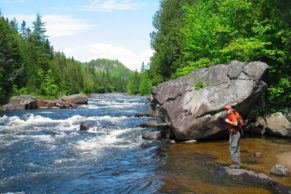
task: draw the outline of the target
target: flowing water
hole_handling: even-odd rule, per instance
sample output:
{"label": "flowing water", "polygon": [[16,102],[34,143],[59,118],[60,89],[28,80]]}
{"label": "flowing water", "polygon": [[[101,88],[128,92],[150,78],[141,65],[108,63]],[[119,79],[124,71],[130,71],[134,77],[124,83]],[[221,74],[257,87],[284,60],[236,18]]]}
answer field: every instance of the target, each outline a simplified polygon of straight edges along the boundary
{"label": "flowing water", "polygon": [[[121,94],[105,94],[90,98],[88,105],[75,109],[58,109],[13,111],[0,114],[0,193],[135,193],[234,193],[269,193],[276,192],[272,188],[268,188],[252,183],[247,180],[233,180],[227,177],[219,175],[212,167],[213,162],[225,165],[230,163],[228,154],[227,141],[207,142],[189,145],[181,144],[171,144],[164,141],[146,141],[141,138],[143,131],[154,129],[137,127],[138,125],[155,118],[135,116],[146,114],[148,105],[145,97],[135,96],[129,96]],[[242,144],[242,160],[247,168],[269,173],[270,165],[279,161],[289,164],[291,145],[290,141],[274,141],[262,139],[243,139]],[[80,122],[87,122],[90,126],[89,132],[79,131]],[[254,159],[249,157],[252,152],[262,152],[263,157]],[[290,178],[277,178],[278,181],[291,186]]]}

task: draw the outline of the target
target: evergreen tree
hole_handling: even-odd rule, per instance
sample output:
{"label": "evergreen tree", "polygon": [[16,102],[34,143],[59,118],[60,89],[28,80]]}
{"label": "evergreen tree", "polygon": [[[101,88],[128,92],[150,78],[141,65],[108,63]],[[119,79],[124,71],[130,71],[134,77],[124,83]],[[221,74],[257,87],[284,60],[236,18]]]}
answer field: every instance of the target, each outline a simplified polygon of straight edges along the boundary
{"label": "evergreen tree", "polygon": [[46,30],[45,27],[45,23],[41,21],[41,16],[42,15],[38,14],[37,13],[35,21],[33,23],[33,30],[32,34],[36,39],[37,40],[45,42],[44,41],[46,40],[47,36],[45,34]]}
{"label": "evergreen tree", "polygon": [[141,73],[145,71],[145,65],[143,61],[141,67],[140,71]]}
{"label": "evergreen tree", "polygon": [[143,95],[147,95],[151,94],[152,88],[152,84],[150,79],[149,78],[148,73],[147,71],[143,71],[145,72],[141,73],[140,78],[139,93],[139,94]]}
{"label": "evergreen tree", "polygon": [[18,78],[23,72],[22,64],[21,64],[18,47],[17,40],[18,37],[17,30],[14,25],[15,24],[11,25],[8,20],[5,20],[5,18],[1,16],[0,19],[0,103],[6,102],[8,98],[11,94],[13,91],[13,86],[15,82]]}
{"label": "evergreen tree", "polygon": [[127,86],[127,93],[130,94],[138,94],[139,92],[140,80],[140,76],[138,72],[136,71],[130,76],[128,85]]}

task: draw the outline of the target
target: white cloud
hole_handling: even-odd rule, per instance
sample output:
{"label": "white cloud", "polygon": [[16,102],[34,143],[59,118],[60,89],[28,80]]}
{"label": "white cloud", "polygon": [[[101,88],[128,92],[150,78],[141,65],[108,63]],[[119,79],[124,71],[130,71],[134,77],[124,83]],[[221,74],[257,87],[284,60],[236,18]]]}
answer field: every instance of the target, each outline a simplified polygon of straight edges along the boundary
{"label": "white cloud", "polygon": [[126,0],[91,0],[90,4],[82,7],[82,10],[87,11],[105,12],[109,12],[115,10],[133,10],[137,9],[142,6],[144,5],[140,3],[133,3],[132,1]]}
{"label": "white cloud", "polygon": [[136,70],[140,71],[140,68],[143,61],[145,64],[149,63],[151,57],[153,53],[153,50],[147,50],[143,52],[139,53],[137,53],[126,48],[119,46],[115,46],[111,44],[97,43],[95,44],[89,45],[76,48],[62,49],[58,49],[62,51],[67,55],[65,56],[69,57],[74,56],[75,59],[83,62],[87,62],[93,59],[104,58],[121,61],[120,62],[123,64],[128,68],[132,70]]}
{"label": "white cloud", "polygon": [[46,36],[47,34],[50,38],[51,37],[72,36],[77,34],[81,31],[89,29],[89,28],[93,26],[83,20],[75,18],[71,16],[65,15],[43,15],[43,20],[46,24],[46,30],[47,28]]}
{"label": "white cloud", "polygon": [[[69,15],[45,15],[41,16],[41,18],[43,23],[44,21],[46,30],[46,35],[53,38],[56,37],[68,36],[72,36],[77,34],[81,31],[89,29],[92,25],[85,21],[74,17]],[[34,22],[36,18],[36,15],[12,14],[6,16],[11,19],[15,18],[18,22],[19,23],[21,24],[23,20],[27,23],[27,26],[32,27],[33,20]]]}
{"label": "white cloud", "polygon": [[36,16],[36,15],[19,14],[7,14],[6,17],[10,19],[14,19],[14,17],[17,21],[17,22],[21,24],[23,22],[21,21],[25,21],[27,24],[31,25],[34,20],[35,20]]}

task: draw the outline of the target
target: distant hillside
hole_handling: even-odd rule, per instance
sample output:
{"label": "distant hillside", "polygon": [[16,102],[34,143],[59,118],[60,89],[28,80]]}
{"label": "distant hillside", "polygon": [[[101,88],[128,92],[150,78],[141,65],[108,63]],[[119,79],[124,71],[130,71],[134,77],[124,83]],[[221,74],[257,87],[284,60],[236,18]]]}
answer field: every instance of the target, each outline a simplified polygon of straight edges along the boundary
{"label": "distant hillside", "polygon": [[118,60],[102,59],[95,59],[97,60],[92,60],[86,65],[93,66],[98,71],[108,71],[108,70],[112,72],[122,72],[127,74],[132,72],[130,70],[126,67],[120,62]]}
{"label": "distant hillside", "polygon": [[86,69],[94,75],[95,79],[95,83],[94,87],[97,92],[126,92],[126,87],[128,83],[130,75],[134,73],[117,60],[103,59],[97,59],[95,60],[91,60],[90,62],[86,63],[83,64]]}

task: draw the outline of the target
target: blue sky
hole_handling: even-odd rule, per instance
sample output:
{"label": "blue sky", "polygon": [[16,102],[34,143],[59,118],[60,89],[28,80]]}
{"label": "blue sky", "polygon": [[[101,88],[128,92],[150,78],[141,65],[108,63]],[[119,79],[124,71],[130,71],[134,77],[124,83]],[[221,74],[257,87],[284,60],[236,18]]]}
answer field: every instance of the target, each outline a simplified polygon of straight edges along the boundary
{"label": "blue sky", "polygon": [[140,70],[140,66],[142,62],[148,63],[153,51],[150,46],[150,33],[155,30],[152,25],[152,19],[159,7],[160,0],[0,0],[0,9],[3,16],[11,19],[16,18],[19,24],[24,20],[30,25],[35,19],[37,13],[40,14],[47,30],[46,34],[55,50],[64,52],[68,58],[72,56],[77,60],[84,62],[94,59],[101,58],[117,59],[132,70]]}

